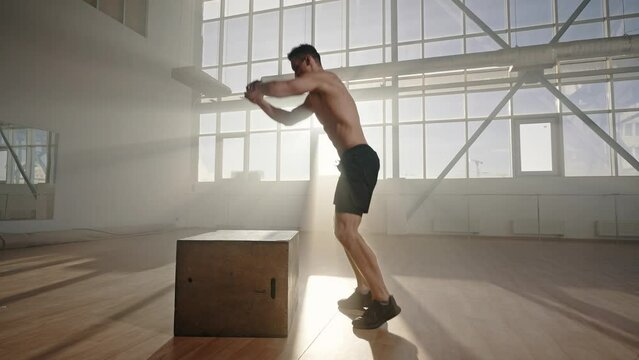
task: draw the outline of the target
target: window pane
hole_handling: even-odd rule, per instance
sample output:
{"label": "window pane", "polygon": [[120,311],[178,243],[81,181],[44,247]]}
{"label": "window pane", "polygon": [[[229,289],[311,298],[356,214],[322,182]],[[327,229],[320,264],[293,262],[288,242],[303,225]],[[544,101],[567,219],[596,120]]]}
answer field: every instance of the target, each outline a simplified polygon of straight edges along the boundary
{"label": "window pane", "polygon": [[571,25],[566,32],[560,39],[561,42],[591,39],[600,38],[604,38],[604,29],[603,22],[596,22],[598,23],[579,24],[575,25]]}
{"label": "window pane", "polygon": [[258,60],[278,57],[279,21],[279,12],[271,12],[267,13],[255,15],[253,19],[252,59]]}
{"label": "window pane", "polygon": [[258,11],[270,9],[279,7],[279,0],[257,0],[253,2],[253,7],[254,5],[253,11]]}
{"label": "window pane", "polygon": [[[465,143],[465,124],[462,122],[450,122],[448,123],[427,124],[426,131],[426,177],[431,179],[437,178]],[[451,170],[445,178],[466,178],[465,156],[463,156]]]}
{"label": "window pane", "polygon": [[616,109],[625,108],[635,108],[639,107],[639,80],[628,80],[624,81],[614,81],[614,101]]}
{"label": "window pane", "polygon": [[398,60],[400,61],[405,60],[418,59],[422,57],[422,44],[412,44],[410,45],[398,46]]}
{"label": "window pane", "polygon": [[229,16],[241,14],[248,13],[249,9],[249,0],[234,0],[230,1],[225,1],[225,16]]}
{"label": "window pane", "polygon": [[380,161],[380,170],[378,175],[378,179],[382,179],[383,177],[384,162],[383,149],[383,143],[384,139],[383,128],[380,126],[373,127],[364,127],[363,129],[366,140],[369,145],[377,154]]}
{"label": "window pane", "polygon": [[414,125],[399,125],[399,174],[400,178],[413,179],[423,179],[423,124],[416,124]]}
{"label": "window pane", "polygon": [[428,42],[424,44],[424,57],[432,57],[445,56],[459,54],[463,53],[463,40],[459,39],[460,40],[448,40],[444,41]]}
{"label": "window pane", "polygon": [[12,131],[13,135],[13,139],[11,145],[14,146],[27,145],[27,129],[15,129]]}
{"label": "window pane", "polygon": [[[563,140],[564,150],[565,172],[565,176],[612,176],[610,149],[608,145],[578,117],[573,115],[565,115],[563,118]],[[610,132],[609,119],[607,114],[592,114],[588,116],[602,129],[609,134]]]}
{"label": "window pane", "polygon": [[556,101],[553,95],[545,88],[529,88],[527,89],[521,89],[517,91],[513,98],[513,108],[514,114],[554,113],[557,113]]}
{"label": "window pane", "polygon": [[338,54],[323,55],[321,58],[322,64],[324,69],[332,69],[346,66],[346,57],[345,53],[336,53]]}
{"label": "window pane", "polygon": [[379,49],[375,49],[359,51],[354,51],[349,53],[349,65],[352,66],[365,65],[370,64],[379,63],[383,62],[383,51],[380,47]]}
{"label": "window pane", "polygon": [[[506,28],[506,0],[466,0],[466,6],[495,32]],[[470,18],[466,18],[467,34],[483,32]]]}
{"label": "window pane", "polygon": [[537,171],[552,171],[552,146],[551,123],[533,123],[531,124],[519,124],[520,139],[521,169],[522,172]]}
{"label": "window pane", "polygon": [[[589,110],[595,110],[608,109],[608,83],[592,83],[589,84],[562,85],[561,89],[564,94],[582,110],[586,111]],[[568,111],[567,110],[564,106],[564,111]]]}
{"label": "window pane", "polygon": [[[501,49],[501,46],[494,40],[488,36],[477,36],[471,37],[466,39],[466,53],[470,53],[483,52],[493,51]],[[501,38],[505,37],[503,34]],[[507,39],[503,39],[506,41],[507,43]]]}
{"label": "window pane", "polygon": [[522,31],[518,31],[514,32],[512,36],[512,40],[513,46],[526,46],[544,44],[548,44],[553,37],[554,36],[552,28],[546,28],[542,29]]}
{"label": "window pane", "polygon": [[[498,104],[504,97],[507,93],[507,91],[476,92],[471,92],[467,93],[468,109],[468,118],[474,118],[479,117],[484,118],[488,117]],[[498,114],[499,116],[508,115],[509,113],[509,103],[507,102]]]}
{"label": "window pane", "polygon": [[33,166],[31,172],[30,180],[33,184],[46,183],[47,179],[46,178],[48,163],[48,147],[39,146],[32,148],[32,152]]}
{"label": "window pane", "polygon": [[[12,157],[9,160],[9,166],[11,169],[12,178],[8,179],[8,183],[21,184],[25,183],[24,179],[21,174],[15,161],[14,161]],[[27,176],[30,176],[30,170],[27,166],[27,151],[25,147],[21,148],[13,148],[23,168],[27,174]]]}
{"label": "window pane", "polygon": [[227,112],[221,113],[221,132],[240,132],[245,131],[246,125],[246,111],[238,111],[236,112]]}
{"label": "window pane", "polygon": [[421,31],[421,0],[397,0],[397,16],[398,20],[397,29],[398,42],[402,42],[415,40],[419,40],[422,38]]}
{"label": "window pane", "polygon": [[208,22],[203,24],[202,33],[203,38],[202,51],[202,66],[214,66],[218,65],[219,49],[219,24],[218,20],[213,22]]}
{"label": "window pane", "polygon": [[386,142],[385,147],[385,178],[392,178],[393,176],[393,128],[390,126],[386,126],[385,131],[385,138]]}
{"label": "window pane", "polygon": [[426,120],[434,120],[458,118],[464,118],[464,94],[451,94],[449,95],[426,96],[425,100],[426,110]]}
{"label": "window pane", "polygon": [[216,19],[220,17],[220,8],[221,0],[213,0],[211,1],[205,1],[203,4],[203,20],[214,19]]}
{"label": "window pane", "polygon": [[309,180],[310,154],[310,139],[308,131],[287,131],[281,133],[281,170],[280,179],[293,181],[298,180]]}
{"label": "window pane", "polygon": [[249,159],[249,170],[253,172],[257,171],[261,172],[261,179],[267,181],[272,181],[276,180],[277,133],[273,132],[263,133],[251,134],[249,146],[250,146]]}
{"label": "window pane", "polygon": [[226,85],[231,89],[232,93],[244,93],[247,83],[247,65],[239,65],[237,66],[229,66],[223,67],[222,82]]}
{"label": "window pane", "polygon": [[423,99],[422,96],[418,97],[398,98],[398,112],[399,122],[422,121],[423,119]]}
{"label": "window pane", "polygon": [[368,0],[364,1],[354,0],[350,0],[349,23],[350,28],[349,39],[350,47],[361,47],[366,46],[381,45],[383,36],[382,29],[382,0]]}
{"label": "window pane", "polygon": [[31,133],[32,141],[31,140],[31,145],[48,145],[48,142],[49,132],[47,131],[36,129],[32,129],[28,131],[32,132]]}
{"label": "window pane", "polygon": [[229,19],[225,21],[224,36],[224,64],[242,62],[247,62],[248,42],[248,17],[244,16],[244,17]]}
{"label": "window pane", "polygon": [[222,169],[223,179],[235,177],[237,173],[243,172],[244,152],[244,138],[227,138],[223,140],[223,150]]}
{"label": "window pane", "polygon": [[[497,178],[512,177],[512,162],[510,136],[510,120],[494,120],[490,124],[482,133],[470,148],[468,162],[470,178]],[[481,121],[470,121],[469,128],[468,138],[472,137],[482,123]]]}
{"label": "window pane", "polygon": [[383,100],[374,100],[370,101],[359,101],[356,103],[360,118],[360,122],[363,124],[379,124],[383,123],[383,117],[384,113],[383,108]]}
{"label": "window pane", "polygon": [[614,20],[610,21],[610,36],[612,37],[616,36],[631,35],[635,35],[639,34],[639,20],[638,16],[637,17],[619,20]]}
{"label": "window pane", "polygon": [[337,176],[340,174],[337,165],[339,162],[339,156],[332,143],[326,134],[324,133],[318,135],[318,142],[316,166],[317,174],[320,176]]}
{"label": "window pane", "polygon": [[[558,18],[560,22],[565,22],[574,12],[577,8],[582,2],[582,0],[557,0],[558,14]],[[595,18],[599,18],[603,17],[603,4],[602,0],[591,0],[589,4],[585,7],[576,20],[582,20]]]}
{"label": "window pane", "polygon": [[635,1],[623,0],[608,0],[610,12],[610,15],[619,15],[626,14],[626,15],[634,13],[639,13],[639,2]]}
{"label": "window pane", "polygon": [[305,6],[303,7],[284,10],[283,27],[283,41],[282,56],[286,56],[292,48],[304,43],[311,43],[311,26],[312,22],[311,17],[311,6]]}
{"label": "window pane", "polygon": [[[639,159],[639,112],[631,112],[627,113],[623,113],[617,114],[616,118],[617,140],[635,159]],[[639,173],[625,160],[619,156],[617,156],[619,163],[619,175],[639,175]]]}
{"label": "window pane", "polygon": [[[425,38],[434,38],[457,35],[461,35],[463,32],[463,27],[462,12],[452,1],[446,0],[426,0],[424,3],[424,30]],[[414,12],[418,7],[408,10]]]}
{"label": "window pane", "polygon": [[265,76],[269,76],[278,75],[278,61],[270,61],[272,62],[257,63],[253,63],[251,69],[251,80],[259,80]]}
{"label": "window pane", "polygon": [[312,1],[313,0],[284,0],[284,1],[283,5],[285,6],[298,5],[296,4],[308,3]]}
{"label": "window pane", "polygon": [[200,117],[200,125],[199,134],[214,134],[216,131],[216,122],[217,116],[214,112],[209,114],[201,114]]}
{"label": "window pane", "polygon": [[513,28],[553,23],[552,8],[552,0],[538,0],[534,1],[526,0],[510,0],[511,26]]}
{"label": "window pane", "polygon": [[267,115],[261,110],[252,110],[250,113],[250,127],[251,131],[268,130],[275,130],[277,127],[277,123]]}
{"label": "window pane", "polygon": [[316,5],[315,32],[315,45],[319,53],[326,51],[341,50],[345,49],[345,29],[344,8],[343,1],[339,1],[319,4]]}

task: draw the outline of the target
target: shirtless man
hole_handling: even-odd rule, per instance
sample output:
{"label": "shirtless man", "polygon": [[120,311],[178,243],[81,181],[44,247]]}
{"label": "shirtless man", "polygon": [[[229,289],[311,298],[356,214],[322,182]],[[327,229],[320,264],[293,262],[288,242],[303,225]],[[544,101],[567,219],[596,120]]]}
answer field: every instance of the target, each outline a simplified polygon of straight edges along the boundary
{"label": "shirtless man", "polygon": [[[304,44],[293,49],[288,55],[295,76],[293,80],[268,82],[254,81],[247,86],[245,96],[248,100],[256,104],[271,118],[287,126],[292,125],[315,114],[335,147],[340,157],[339,169],[341,173],[337,185],[334,199],[335,209],[335,235],[343,246],[357,279],[357,287],[351,296],[337,302],[341,310],[355,312],[361,315],[353,320],[353,327],[360,329],[372,329],[380,326],[400,313],[401,309],[387,290],[375,255],[358,231],[363,213],[367,213],[379,170],[379,159],[375,151],[368,145],[364,136],[356,106],[347,89],[336,75],[323,69],[319,55],[313,46]],[[289,112],[275,107],[264,100],[263,96],[283,97],[303,94],[308,93],[303,104]]]}

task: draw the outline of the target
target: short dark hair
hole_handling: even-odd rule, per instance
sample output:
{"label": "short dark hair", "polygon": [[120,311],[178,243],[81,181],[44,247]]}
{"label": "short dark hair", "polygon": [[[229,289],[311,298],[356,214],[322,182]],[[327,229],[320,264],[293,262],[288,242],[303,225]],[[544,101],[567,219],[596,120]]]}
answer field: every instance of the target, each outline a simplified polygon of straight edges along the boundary
{"label": "short dark hair", "polygon": [[288,54],[288,58],[290,62],[294,59],[298,59],[303,57],[306,55],[311,55],[321,66],[321,59],[319,54],[315,48],[311,45],[307,44],[302,44],[292,49]]}

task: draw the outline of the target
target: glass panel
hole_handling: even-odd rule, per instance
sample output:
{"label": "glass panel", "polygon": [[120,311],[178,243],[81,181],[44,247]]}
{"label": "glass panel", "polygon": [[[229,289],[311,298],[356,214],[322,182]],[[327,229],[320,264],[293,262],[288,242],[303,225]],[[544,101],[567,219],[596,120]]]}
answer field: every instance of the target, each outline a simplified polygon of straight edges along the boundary
{"label": "glass panel", "polygon": [[[506,0],[467,0],[466,5],[470,10],[494,31],[504,30],[507,24],[506,19]],[[466,18],[467,34],[483,32],[470,18]]]}
{"label": "glass panel", "polygon": [[[576,21],[595,18],[599,18],[603,17],[603,0],[591,0],[590,2],[584,9],[577,18]],[[557,0],[558,16],[559,21],[564,22],[571,16],[583,0]]]}
{"label": "glass panel", "polygon": [[339,160],[339,156],[332,143],[326,134],[324,133],[318,135],[318,145],[316,157],[317,157],[316,166],[317,174],[320,176],[339,176],[340,173],[337,167]]}
{"label": "glass panel", "polygon": [[[504,90],[502,91],[478,92],[471,92],[467,93],[468,109],[468,118],[487,118],[497,105],[504,97],[508,92]],[[502,108],[498,114],[498,116],[509,115],[509,103],[505,103],[507,104]]]}
{"label": "glass panel", "polygon": [[400,61],[405,60],[418,59],[422,57],[422,44],[412,44],[410,45],[398,46],[398,60]]}
{"label": "glass panel", "polygon": [[324,69],[332,69],[346,66],[346,57],[345,53],[339,53],[335,54],[325,55],[321,57],[321,61]]}
{"label": "glass panel", "polygon": [[391,36],[392,38],[391,31],[391,1],[387,0],[384,0],[385,12],[385,41],[384,39],[385,45],[387,45],[391,44]]}
{"label": "glass panel", "polygon": [[7,160],[10,152],[2,150],[4,151],[0,151],[0,182],[6,182],[7,178]]}
{"label": "glass panel", "polygon": [[[463,25],[462,12],[452,1],[446,0],[426,0],[424,3],[424,30],[425,38],[435,38],[448,36],[461,35],[463,32]],[[418,8],[414,8],[409,11],[414,12]]]}
{"label": "glass panel", "polygon": [[639,18],[635,17],[635,18],[624,19],[620,20],[614,20],[610,21],[610,36],[636,35],[639,34]]}
{"label": "glass panel", "polygon": [[[512,161],[510,137],[510,120],[494,120],[490,124],[481,134],[470,148],[468,162],[470,178],[505,178],[512,177]],[[475,132],[483,122],[479,121],[472,121],[468,123],[469,129],[468,138],[472,137]]]}
{"label": "glass panel", "polygon": [[341,50],[345,49],[346,38],[344,8],[343,1],[339,1],[319,4],[316,5],[315,30],[315,46],[319,53],[327,51]]}
{"label": "glass panel", "polygon": [[[617,114],[616,118],[617,140],[635,159],[639,159],[639,112],[631,112],[627,113],[623,113]],[[617,156],[619,163],[619,175],[639,175],[639,173],[625,160],[619,156]]]}
{"label": "glass panel", "polygon": [[431,42],[426,42],[424,45],[424,57],[434,57],[451,55],[462,54],[463,50],[463,39],[457,40],[451,40]]}
{"label": "glass panel", "polygon": [[35,129],[30,129],[31,135],[31,144],[29,145],[48,145],[48,142],[49,132],[43,130]]}
{"label": "glass panel", "polygon": [[523,31],[518,31],[514,32],[512,36],[512,40],[513,46],[526,46],[544,44],[548,44],[553,37],[554,36],[552,28],[546,28],[542,29]]}
{"label": "glass panel", "polygon": [[223,67],[222,82],[226,85],[231,89],[232,93],[244,93],[245,89],[248,82],[247,79],[247,65],[239,65],[237,66],[229,66]]}
{"label": "glass panel", "polygon": [[298,5],[296,4],[308,3],[312,1],[313,0],[284,0],[283,5],[285,6]]}
{"label": "glass panel", "polygon": [[229,19],[224,22],[224,64],[242,62],[247,62],[248,42],[248,17],[244,15],[244,17]]}
{"label": "glass panel", "polygon": [[[466,38],[466,53],[487,52],[501,49],[501,46],[494,40],[488,36],[475,36],[477,37]],[[507,39],[504,40],[507,42]]]}
{"label": "glass panel", "polygon": [[[610,147],[578,117],[573,115],[565,115],[563,118],[563,138],[565,169],[565,176],[612,176],[612,169]],[[588,116],[602,129],[609,134],[610,130],[609,119],[608,114],[592,114]]]}
{"label": "glass panel", "polygon": [[277,139],[277,133],[273,132],[263,133],[251,134],[250,137],[249,166],[249,170],[253,172],[257,171],[261,172],[260,180],[271,181],[276,180]]}
{"label": "glass panel", "polygon": [[398,42],[412,41],[422,39],[421,30],[421,11],[416,11],[421,8],[421,0],[397,0],[397,16],[398,20],[397,29]]}
{"label": "glass panel", "polygon": [[384,113],[383,108],[383,100],[373,100],[371,101],[359,101],[356,103],[360,118],[361,124],[379,124],[383,123],[383,117]]}
{"label": "glass panel", "polygon": [[368,0],[364,1],[356,0],[350,0],[349,23],[350,28],[349,39],[349,44],[350,48],[368,46],[381,45],[383,36],[382,29],[382,0]]}
{"label": "glass panel", "polygon": [[279,0],[254,0],[253,5],[253,11],[258,11],[270,9],[279,7]]}
{"label": "glass panel", "polygon": [[250,113],[250,125],[251,131],[268,130],[275,130],[277,127],[277,123],[267,115],[261,110],[252,110]]}
{"label": "glass panel", "polygon": [[386,140],[385,149],[385,178],[389,179],[393,177],[393,128],[390,126],[385,126],[385,142]]}
{"label": "glass panel", "polygon": [[426,120],[434,120],[458,118],[464,118],[464,94],[450,94],[448,95],[426,96],[425,100],[426,112]]}
{"label": "glass panel", "polygon": [[[9,165],[11,168],[10,172],[12,175],[11,179],[8,179],[8,183],[19,184],[25,183],[25,182],[15,162],[11,156],[9,159]],[[21,148],[13,148],[23,168],[29,177],[30,170],[27,166],[27,151],[25,147]]]}
{"label": "glass panel", "polygon": [[309,180],[310,154],[310,137],[308,131],[287,131],[281,133],[281,170],[280,179],[286,181]]}
{"label": "glass panel", "polygon": [[384,162],[383,149],[384,134],[383,133],[383,127],[379,126],[373,127],[364,127],[363,129],[367,142],[372,149],[376,152],[380,161],[380,169],[378,175],[378,179],[382,179],[383,177]]}
{"label": "glass panel", "polygon": [[422,121],[423,119],[423,99],[420,95],[420,97],[398,98],[398,112],[399,122]]}
{"label": "glass panel", "polygon": [[311,26],[312,22],[311,15],[311,5],[297,8],[284,10],[283,27],[283,41],[282,56],[286,56],[292,48],[304,43],[311,43]]}
{"label": "glass panel", "polygon": [[624,108],[639,108],[639,80],[627,80],[625,81],[614,81],[614,104],[617,109]]}
{"label": "glass panel", "polygon": [[246,127],[246,111],[238,111],[236,112],[225,112],[221,113],[221,132],[225,133],[232,132],[240,132],[245,131]]}
{"label": "glass panel", "polygon": [[48,160],[48,147],[39,146],[37,147],[33,147],[32,150],[33,167],[31,170],[30,180],[33,184],[46,183],[47,181],[46,176],[47,172]]}
{"label": "glass panel", "polygon": [[511,28],[517,28],[521,27],[545,24],[553,24],[552,1],[550,0],[538,0],[534,1],[526,0],[510,0]]}
{"label": "glass panel", "polygon": [[251,80],[259,80],[265,76],[269,76],[278,75],[278,61],[273,61],[271,62],[257,63],[253,63],[251,69]]}
{"label": "glass panel", "polygon": [[400,178],[413,179],[423,179],[423,124],[415,124],[413,125],[399,125],[399,174]]}
{"label": "glass panel", "polygon": [[200,121],[199,134],[214,134],[216,131],[216,124],[217,114],[213,113],[208,113],[210,114],[200,114]]}
{"label": "glass panel", "polygon": [[[448,123],[426,124],[426,177],[431,179],[437,178],[465,143],[466,138],[465,133],[465,126],[464,122],[446,122]],[[466,158],[464,155],[451,170],[445,178],[466,178]]]}
{"label": "glass panel", "polygon": [[279,11],[255,15],[253,19],[252,59],[258,60],[278,57],[279,35]]}
{"label": "glass panel", "polygon": [[[608,93],[608,83],[592,83],[589,84],[562,85],[561,89],[564,94],[583,111],[592,110],[600,110],[609,108]],[[564,107],[564,111],[568,111],[568,109]]]}
{"label": "glass panel", "polygon": [[520,140],[521,168],[521,172],[548,171],[552,171],[552,143],[551,124],[548,122],[542,123],[519,124]]}
{"label": "glass panel", "polygon": [[13,133],[13,138],[11,144],[13,146],[27,145],[27,129],[15,129],[11,132]]}
{"label": "glass panel", "polygon": [[226,138],[222,140],[223,149],[222,170],[222,174],[224,179],[235,177],[239,173],[243,172],[244,152],[244,138]]}
{"label": "glass panel", "polygon": [[234,0],[230,1],[225,1],[225,16],[229,16],[241,14],[248,13],[249,9],[249,0]]}
{"label": "glass panel", "polygon": [[383,62],[383,50],[380,48],[376,49],[367,50],[359,51],[354,51],[349,53],[349,65],[352,66],[371,64]]}
{"label": "glass panel", "polygon": [[203,38],[202,49],[202,66],[214,66],[218,65],[219,53],[219,24],[218,20],[213,22],[208,22],[203,24],[202,33]]}
{"label": "glass panel", "polygon": [[552,94],[546,88],[529,88],[527,89],[521,89],[516,92],[513,98],[513,108],[514,114],[554,113],[556,113],[557,109],[556,100]]}
{"label": "glass panel", "polygon": [[203,4],[203,20],[214,19],[216,19],[220,17],[220,8],[221,0],[213,0],[211,1],[205,1]]}
{"label": "glass panel", "polygon": [[626,14],[626,15],[634,13],[639,13],[639,2],[630,0],[608,0],[609,7],[611,15],[619,15]]}
{"label": "glass panel", "polygon": [[561,42],[591,39],[600,38],[604,38],[604,29],[603,22],[599,22],[595,23],[581,24],[575,25],[571,25],[566,32],[560,39]]}

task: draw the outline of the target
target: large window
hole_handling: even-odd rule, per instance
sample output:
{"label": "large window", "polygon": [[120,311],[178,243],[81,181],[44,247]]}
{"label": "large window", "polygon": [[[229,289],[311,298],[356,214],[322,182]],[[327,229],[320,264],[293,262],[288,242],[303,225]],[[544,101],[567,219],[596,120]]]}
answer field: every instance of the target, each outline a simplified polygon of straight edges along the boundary
{"label": "large window", "polygon": [[[279,125],[241,98],[247,82],[267,76],[292,74],[286,55],[294,45],[313,43],[320,52],[324,69],[390,63],[396,47],[398,61],[500,50],[499,45],[468,17],[450,0],[211,0],[203,2],[202,46],[202,69],[230,87],[233,95],[210,102],[206,98],[199,107],[200,117],[199,181],[210,181],[231,178],[241,173],[255,173],[264,181],[305,181],[314,176],[335,176],[338,156],[316,118],[311,118],[291,127]],[[512,87],[512,77],[507,67],[434,73],[345,81],[346,85],[354,96],[367,140],[379,155],[382,165],[379,178],[433,179],[437,177],[472,136]],[[567,176],[601,176],[638,175],[633,167],[615,153],[597,134],[544,87],[528,82],[499,111],[492,122],[452,168],[446,178],[503,178],[534,175]],[[639,59],[627,58],[564,61],[545,71],[551,83],[615,140],[636,157],[638,153],[639,73],[627,70],[611,75],[604,70],[639,67]],[[580,4],[582,0],[464,0],[465,4],[509,45],[521,47],[548,43]],[[591,0],[559,42],[639,34],[639,8],[632,0]],[[301,97],[293,101],[278,101],[275,106],[291,109],[302,101]],[[391,25],[393,12],[398,16],[396,32]]]}
{"label": "large window", "polygon": [[[54,178],[55,157],[57,146],[57,139],[55,134],[47,131],[37,129],[10,127],[3,127],[2,129],[18,159],[27,177],[32,184],[47,183],[52,183]],[[14,158],[11,154],[9,147],[0,136],[0,183],[15,184],[22,184],[26,183]]]}

